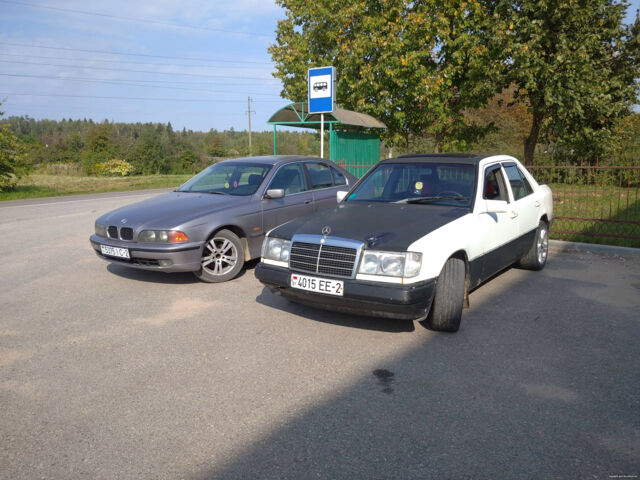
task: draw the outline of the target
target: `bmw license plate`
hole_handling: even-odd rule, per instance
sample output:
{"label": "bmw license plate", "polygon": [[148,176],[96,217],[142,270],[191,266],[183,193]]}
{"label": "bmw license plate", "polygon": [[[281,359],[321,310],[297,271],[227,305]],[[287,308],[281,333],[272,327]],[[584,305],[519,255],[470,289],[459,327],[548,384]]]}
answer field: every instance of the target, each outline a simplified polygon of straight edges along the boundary
{"label": "bmw license plate", "polygon": [[116,257],[121,258],[130,259],[130,254],[128,249],[109,246],[104,245],[100,245],[101,253],[106,256]]}
{"label": "bmw license plate", "polygon": [[291,274],[291,287],[293,288],[332,295],[343,296],[344,285],[342,281],[333,280],[307,276],[295,274]]}

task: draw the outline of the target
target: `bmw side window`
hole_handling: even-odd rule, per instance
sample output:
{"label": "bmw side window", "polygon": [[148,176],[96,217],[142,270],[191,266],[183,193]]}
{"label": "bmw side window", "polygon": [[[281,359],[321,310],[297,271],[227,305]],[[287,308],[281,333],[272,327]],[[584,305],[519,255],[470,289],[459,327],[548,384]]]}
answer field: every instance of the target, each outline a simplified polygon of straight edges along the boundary
{"label": "bmw side window", "polygon": [[485,177],[483,191],[483,199],[498,200],[508,201],[503,177],[500,166],[489,167],[485,172]]}
{"label": "bmw side window", "polygon": [[286,195],[302,192],[306,190],[306,186],[304,178],[304,173],[302,167],[299,163],[286,164],[278,170],[274,176],[268,188],[271,189],[280,189],[284,190]]}
{"label": "bmw side window", "polygon": [[331,171],[333,175],[333,184],[336,185],[345,185],[347,184],[346,179],[343,173],[336,168],[332,167],[331,166]]}
{"label": "bmw side window", "polygon": [[526,189],[523,182],[519,171],[515,164],[503,164],[508,179],[513,193],[514,199],[516,201],[523,198],[529,194]]}
{"label": "bmw side window", "polygon": [[330,187],[333,185],[333,182],[330,169],[327,165],[320,163],[310,162],[305,164],[305,166],[309,175],[311,182],[311,189],[318,189]]}

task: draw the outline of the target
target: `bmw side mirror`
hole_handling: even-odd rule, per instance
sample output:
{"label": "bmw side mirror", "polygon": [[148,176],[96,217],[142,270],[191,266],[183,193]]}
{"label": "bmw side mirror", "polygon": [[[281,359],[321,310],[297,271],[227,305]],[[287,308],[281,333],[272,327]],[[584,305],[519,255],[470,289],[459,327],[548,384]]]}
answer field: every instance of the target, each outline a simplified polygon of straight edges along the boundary
{"label": "bmw side mirror", "polygon": [[336,194],[337,199],[337,203],[339,203],[347,196],[348,192],[349,191],[338,191]]}
{"label": "bmw side mirror", "polygon": [[268,189],[264,197],[270,199],[277,199],[285,197],[285,193],[284,189]]}

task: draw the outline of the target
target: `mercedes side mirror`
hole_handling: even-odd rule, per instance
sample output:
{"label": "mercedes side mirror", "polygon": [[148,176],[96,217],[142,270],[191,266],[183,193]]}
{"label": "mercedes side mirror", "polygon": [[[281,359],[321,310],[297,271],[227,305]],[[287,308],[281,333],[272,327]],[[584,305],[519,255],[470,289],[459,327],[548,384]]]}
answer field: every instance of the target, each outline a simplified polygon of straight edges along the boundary
{"label": "mercedes side mirror", "polygon": [[485,200],[486,206],[484,212],[487,213],[506,213],[508,210],[508,202],[501,200]]}

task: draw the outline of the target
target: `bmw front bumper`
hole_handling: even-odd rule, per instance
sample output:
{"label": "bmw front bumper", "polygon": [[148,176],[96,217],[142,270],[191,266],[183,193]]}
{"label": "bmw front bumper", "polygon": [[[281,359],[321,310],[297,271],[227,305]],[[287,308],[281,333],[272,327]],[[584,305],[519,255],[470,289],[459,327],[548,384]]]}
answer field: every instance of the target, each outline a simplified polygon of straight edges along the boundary
{"label": "bmw front bumper", "polygon": [[436,279],[405,285],[383,283],[344,279],[344,296],[329,295],[291,288],[290,284],[291,270],[285,268],[259,263],[255,270],[255,276],[273,292],[281,295],[293,302],[307,305],[317,308],[351,314],[375,317],[380,317],[405,320],[420,320],[426,318],[432,303],[436,283]]}
{"label": "bmw front bumper", "polygon": [[[107,261],[134,268],[168,272],[191,272],[200,270],[203,245],[200,241],[178,244],[141,245],[135,242],[130,242],[94,235],[90,236],[90,242],[97,256]],[[129,249],[130,259],[102,255],[100,245]]]}

